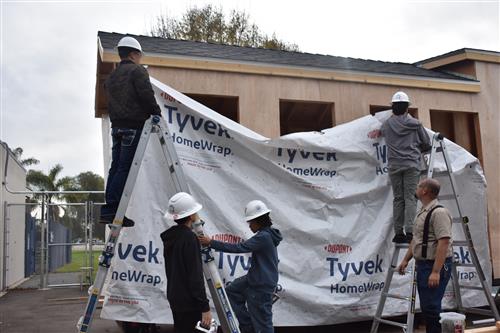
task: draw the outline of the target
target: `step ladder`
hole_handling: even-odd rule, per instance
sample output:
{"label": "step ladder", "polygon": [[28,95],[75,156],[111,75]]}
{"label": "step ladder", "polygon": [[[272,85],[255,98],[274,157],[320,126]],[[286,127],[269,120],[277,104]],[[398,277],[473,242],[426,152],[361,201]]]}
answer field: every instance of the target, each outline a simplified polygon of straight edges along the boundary
{"label": "step ladder", "polygon": [[[471,264],[458,263],[454,261],[452,265],[452,276],[451,280],[453,287],[458,311],[462,313],[471,313],[489,316],[493,316],[495,321],[500,320],[500,316],[497,309],[485,276],[478,259],[473,243],[468,223],[470,219],[462,214],[460,201],[462,196],[458,192],[454,173],[451,166],[451,162],[444,141],[444,137],[439,133],[435,133],[433,137],[431,150],[427,160],[425,158],[421,159],[426,163],[426,169],[422,173],[428,178],[434,178],[434,165],[437,155],[441,154],[446,166],[446,170],[444,174],[448,179],[453,193],[448,195],[440,195],[439,198],[442,202],[451,200],[456,205],[458,213],[458,217],[452,218],[454,225],[460,224],[462,228],[465,240],[453,240],[453,246],[464,246],[468,248],[472,260]],[[376,333],[380,323],[401,327],[405,333],[412,333],[415,310],[415,302],[416,280],[415,261],[412,260],[413,265],[412,288],[410,296],[406,297],[402,297],[388,293],[394,272],[397,268],[399,251],[403,247],[408,248],[408,245],[396,244],[391,264],[372,325],[370,333]],[[408,300],[409,304],[406,324],[384,319],[382,317],[386,301],[388,297],[404,299]],[[462,300],[462,289],[482,290],[489,304],[490,310],[471,308],[464,308]],[[457,267],[471,267],[475,269],[482,286],[467,286],[459,284],[458,272]]]}
{"label": "step ladder", "polygon": [[[386,324],[399,327],[406,333],[413,333],[413,328],[415,312],[415,305],[417,285],[416,284],[416,276],[415,263],[414,259],[408,266],[411,268],[406,271],[412,274],[412,280],[411,289],[408,296],[390,293],[390,287],[394,273],[398,273],[397,269],[401,250],[407,250],[410,244],[395,244],[395,248],[392,256],[391,263],[379,301],[370,332],[373,333],[377,332],[380,323]],[[408,306],[407,318],[406,323],[403,323],[382,318],[384,306],[388,298],[404,300],[407,302]],[[402,254],[405,255],[406,251]]]}
{"label": "step ladder", "polygon": [[[115,252],[115,247],[121,231],[123,221],[137,178],[139,171],[147,146],[152,134],[156,134],[159,140],[164,157],[168,163],[167,174],[175,189],[174,193],[183,191],[189,193],[189,189],[186,181],[169,131],[164,119],[158,116],[152,116],[145,122],[142,132],[125,185],[113,223],[109,225],[111,229],[104,250],[99,258],[98,269],[93,286],[89,289],[89,297],[84,314],[77,323],[78,333],[89,333],[97,303],[101,294],[110,265]],[[203,260],[203,270],[217,313],[223,333],[240,333],[238,322],[231,307],[224,285],[214,261]],[[211,249],[203,248],[202,257],[210,256]],[[198,226],[197,233],[203,233],[202,226]]]}
{"label": "step ladder", "polygon": [[[461,240],[453,240],[453,246],[463,246],[467,248],[471,256],[472,263],[469,264],[453,261],[452,266],[452,281],[458,312],[464,313],[472,313],[487,316],[492,316],[496,321],[500,321],[500,315],[493,299],[491,290],[479,261],[472,239],[469,226],[469,218],[462,213],[461,204],[462,197],[458,190],[457,184],[443,136],[439,133],[435,133],[433,137],[432,148],[429,158],[429,166],[427,172],[427,178],[433,178],[434,174],[434,164],[437,153],[441,153],[446,166],[445,176],[447,176],[453,193],[450,195],[438,196],[442,201],[451,200],[457,208],[458,216],[453,218],[453,223],[461,226],[465,239]],[[483,291],[490,308],[489,310],[467,307],[463,307],[462,296],[462,290],[469,289]],[[460,284],[458,276],[458,267],[468,267],[473,268],[476,272],[481,286],[469,286]]]}

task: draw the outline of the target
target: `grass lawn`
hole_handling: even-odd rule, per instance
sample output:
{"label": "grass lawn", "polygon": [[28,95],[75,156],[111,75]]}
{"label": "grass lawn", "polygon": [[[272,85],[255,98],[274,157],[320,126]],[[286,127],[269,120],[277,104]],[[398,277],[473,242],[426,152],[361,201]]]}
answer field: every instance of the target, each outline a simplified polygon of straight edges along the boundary
{"label": "grass lawn", "polygon": [[[71,272],[79,272],[81,267],[84,267],[88,265],[85,260],[85,251],[81,250],[72,250],[72,261],[56,270],[56,272],[60,273]],[[98,262],[98,258],[102,251],[98,250],[93,250],[93,263],[94,271],[93,269],[94,277],[97,270]]]}

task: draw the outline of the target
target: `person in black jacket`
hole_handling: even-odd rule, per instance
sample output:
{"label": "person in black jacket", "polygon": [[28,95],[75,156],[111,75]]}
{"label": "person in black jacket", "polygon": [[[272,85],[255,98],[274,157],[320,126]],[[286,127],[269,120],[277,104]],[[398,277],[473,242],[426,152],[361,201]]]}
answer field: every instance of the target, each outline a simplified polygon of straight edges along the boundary
{"label": "person in black jacket", "polygon": [[[155,99],[148,73],[144,67],[139,64],[142,57],[142,47],[134,37],[126,36],[121,39],[117,46],[121,61],[117,68],[111,73],[105,84],[108,102],[108,109],[112,130],[112,160],[108,175],[106,186],[106,204],[101,209],[100,223],[112,223],[116,213],[141,134],[144,123],[151,115],[161,115],[161,110]],[[123,226],[134,226],[133,221],[125,217],[123,221]]]}
{"label": "person in black jacket", "polygon": [[195,234],[192,230],[192,224],[199,219],[197,212],[203,207],[190,195],[180,191],[169,200],[167,216],[171,218],[178,224],[165,231],[160,235],[164,246],[164,255],[167,280],[167,297],[172,311],[174,322],[174,329],[176,333],[186,333],[197,332],[195,326],[199,320],[204,327],[209,327],[212,319],[208,300],[206,295],[201,258],[200,245]]}

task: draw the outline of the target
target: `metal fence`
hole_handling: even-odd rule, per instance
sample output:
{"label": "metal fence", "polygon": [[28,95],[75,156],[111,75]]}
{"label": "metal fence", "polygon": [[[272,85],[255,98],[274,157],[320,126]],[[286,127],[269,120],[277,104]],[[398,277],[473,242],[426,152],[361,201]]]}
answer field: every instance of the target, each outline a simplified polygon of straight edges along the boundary
{"label": "metal fence", "polygon": [[[25,223],[24,244],[24,276],[30,279],[20,287],[47,289],[46,288],[84,286],[92,284],[98,256],[104,247],[105,233],[105,225],[98,224],[100,208],[103,204],[90,201],[75,203],[49,203],[44,195],[38,203],[12,203],[4,202],[4,237],[5,241],[3,267],[4,280],[9,271],[15,269],[13,258],[22,255],[13,250],[12,243],[20,241],[8,238],[14,228],[19,228],[20,223]],[[24,221],[20,221],[19,216],[24,216]]]}

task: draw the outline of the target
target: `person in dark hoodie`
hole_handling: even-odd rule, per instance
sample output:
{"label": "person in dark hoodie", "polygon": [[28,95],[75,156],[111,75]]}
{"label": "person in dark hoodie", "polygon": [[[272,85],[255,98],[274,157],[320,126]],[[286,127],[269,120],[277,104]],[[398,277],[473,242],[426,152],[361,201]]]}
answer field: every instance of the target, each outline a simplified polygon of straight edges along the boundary
{"label": "person in dark hoodie", "polygon": [[[112,146],[112,159],[107,179],[105,196],[106,204],[101,207],[100,223],[109,224],[113,222],[116,213],[141,135],[144,122],[152,115],[161,116],[161,110],[155,99],[148,72],[140,63],[143,52],[140,44],[134,37],[124,36],[118,43],[117,48],[121,60],[118,66],[110,75],[105,84],[105,89],[108,102],[108,111],[111,122]],[[134,221],[126,217],[123,221],[123,227],[130,227],[134,225]]]}
{"label": "person in dark hoodie", "polygon": [[406,93],[399,91],[394,94],[392,98],[392,109],[393,115],[384,122],[378,134],[384,136],[388,149],[388,160],[389,176],[391,183],[394,197],[393,204],[393,211],[394,229],[395,235],[392,241],[396,243],[410,243],[413,237],[412,232],[414,219],[416,215],[417,199],[415,195],[420,174],[420,161],[422,152],[425,152],[431,149],[430,139],[421,122],[409,115],[408,110],[410,103],[409,97]]}
{"label": "person in dark hoodie", "polygon": [[272,297],[278,281],[278,258],[277,247],[282,239],[280,231],[272,227],[272,222],[269,215],[271,211],[261,200],[253,200],[247,204],[245,211],[246,219],[251,230],[255,235],[246,241],[236,244],[226,243],[214,240],[207,236],[197,236],[203,246],[209,246],[216,250],[229,253],[252,253],[251,266],[247,274],[234,280],[226,289],[232,307],[239,321],[241,333],[274,333],[272,319]]}
{"label": "person in dark hoodie", "polygon": [[200,245],[192,229],[192,224],[199,219],[197,212],[202,209],[202,205],[197,202],[189,193],[179,192],[169,199],[167,216],[173,219],[178,224],[165,231],[160,235],[164,246],[164,255],[167,280],[167,297],[172,311],[174,323],[174,332],[179,333],[192,333],[197,332],[195,327],[199,320],[204,327],[209,327],[212,319],[208,300],[206,295],[201,258]]}

